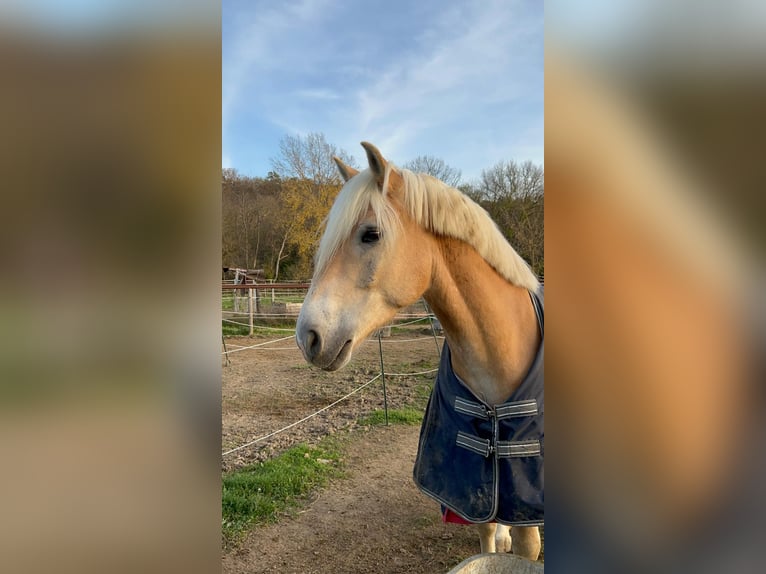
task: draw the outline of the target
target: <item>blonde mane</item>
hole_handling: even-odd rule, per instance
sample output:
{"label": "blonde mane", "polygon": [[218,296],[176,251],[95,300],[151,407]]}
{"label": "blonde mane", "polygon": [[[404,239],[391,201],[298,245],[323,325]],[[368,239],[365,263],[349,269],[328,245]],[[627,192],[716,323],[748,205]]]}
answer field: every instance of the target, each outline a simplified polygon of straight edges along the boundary
{"label": "blonde mane", "polygon": [[509,244],[487,212],[463,193],[433,177],[397,168],[389,161],[385,173],[382,193],[378,188],[372,170],[366,169],[348,181],[338,195],[328,215],[326,229],[320,243],[315,262],[315,274],[320,277],[336,252],[347,239],[359,220],[371,209],[375,215],[378,227],[384,237],[398,233],[399,223],[397,213],[386,199],[390,173],[393,168],[401,174],[404,181],[404,196],[405,208],[416,223],[433,234],[451,237],[465,242],[476,250],[479,255],[504,278],[512,284],[534,291],[539,287],[539,282],[527,264]]}

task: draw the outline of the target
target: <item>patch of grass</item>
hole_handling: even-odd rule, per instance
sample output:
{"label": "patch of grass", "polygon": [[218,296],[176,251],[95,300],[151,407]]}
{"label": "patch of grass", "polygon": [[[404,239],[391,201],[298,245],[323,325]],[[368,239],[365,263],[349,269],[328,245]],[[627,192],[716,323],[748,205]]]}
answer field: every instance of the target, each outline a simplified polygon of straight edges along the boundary
{"label": "patch of grass", "polygon": [[413,333],[410,327],[399,327],[395,325],[391,325],[390,327],[391,331],[391,335],[396,335],[409,334]]}
{"label": "patch of grass", "polygon": [[249,335],[249,326],[245,325],[230,323],[226,322],[222,322],[222,333],[224,337],[245,336]]}
{"label": "patch of grass", "polygon": [[[269,325],[255,324],[254,335],[263,336],[276,336],[283,337],[291,334],[288,330],[295,329],[295,321],[276,322],[272,321]],[[249,336],[249,325],[240,322],[234,323],[222,321],[222,333],[224,337]],[[246,322],[248,318],[240,319]]]}
{"label": "patch of grass", "polygon": [[[388,414],[388,420],[390,424],[420,425],[423,419],[423,411],[415,408],[405,407],[397,409],[389,409]],[[385,410],[376,410],[369,415],[358,420],[359,424],[367,426],[378,425],[385,425]]]}
{"label": "patch of grass", "polygon": [[295,329],[295,325],[279,326],[275,326],[271,327],[265,326],[257,326],[254,330],[255,335],[266,336],[285,337],[291,335],[292,333],[285,329]]}
{"label": "patch of grass", "polygon": [[302,294],[298,294],[296,295],[279,295],[275,296],[273,302],[282,303],[302,303],[306,297]]}
{"label": "patch of grass", "polygon": [[222,480],[222,533],[224,546],[229,546],[238,543],[252,526],[276,521],[280,515],[294,509],[315,489],[324,485],[330,477],[341,475],[340,465],[342,450],[338,440],[325,439],[316,447],[301,445],[291,448],[276,458],[225,474]]}
{"label": "patch of grass", "polygon": [[305,364],[296,364],[289,367],[290,370],[295,371],[303,371],[312,370],[316,367],[308,363],[303,363]]}
{"label": "patch of grass", "polygon": [[428,383],[422,384],[417,385],[414,389],[416,395],[419,400],[425,405],[429,398],[433,387],[433,383],[429,381]]}

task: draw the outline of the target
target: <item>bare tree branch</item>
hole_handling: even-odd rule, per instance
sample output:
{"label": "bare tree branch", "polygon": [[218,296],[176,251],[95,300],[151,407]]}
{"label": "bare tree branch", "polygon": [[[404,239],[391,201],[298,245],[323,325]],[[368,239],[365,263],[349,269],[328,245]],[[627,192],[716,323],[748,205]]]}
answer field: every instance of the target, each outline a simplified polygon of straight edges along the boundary
{"label": "bare tree branch", "polygon": [[273,171],[283,179],[288,179],[292,178],[310,181],[316,185],[337,184],[343,183],[332,156],[338,156],[343,162],[352,167],[356,167],[356,162],[347,152],[327,142],[324,135],[320,133],[311,133],[303,137],[296,135],[286,135],[280,142],[280,152],[278,156],[271,159]]}
{"label": "bare tree branch", "polygon": [[452,187],[457,187],[460,183],[462,176],[461,170],[452,167],[445,163],[442,159],[426,155],[421,155],[403,165],[403,167],[417,173],[424,173],[437,178]]}

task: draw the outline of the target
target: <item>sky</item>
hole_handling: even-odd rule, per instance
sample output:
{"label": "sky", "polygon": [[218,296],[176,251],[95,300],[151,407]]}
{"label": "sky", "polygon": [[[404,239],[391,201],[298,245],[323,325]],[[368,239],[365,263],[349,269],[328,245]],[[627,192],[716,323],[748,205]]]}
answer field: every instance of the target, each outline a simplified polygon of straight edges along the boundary
{"label": "sky", "polygon": [[351,154],[363,168],[364,152],[358,142],[371,141],[386,158],[400,165],[420,155],[434,156],[462,171],[464,182],[477,178],[483,170],[503,160],[544,162],[543,75],[543,2],[539,0],[368,0],[222,0],[222,165],[249,176],[266,176],[283,136],[322,132],[328,141]]}

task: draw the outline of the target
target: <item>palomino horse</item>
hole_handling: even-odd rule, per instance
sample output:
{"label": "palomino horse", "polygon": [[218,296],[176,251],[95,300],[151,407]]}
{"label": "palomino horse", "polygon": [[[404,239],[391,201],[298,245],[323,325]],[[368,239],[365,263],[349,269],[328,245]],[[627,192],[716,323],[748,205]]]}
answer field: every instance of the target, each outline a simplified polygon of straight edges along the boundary
{"label": "palomino horse", "polygon": [[[374,330],[388,323],[398,311],[424,297],[443,326],[450,355],[445,355],[453,377],[470,390],[470,399],[455,405],[488,419],[496,415],[494,405],[517,411],[531,401],[502,404],[517,391],[535,363],[542,379],[540,310],[530,295],[540,290],[538,280],[520,256],[510,246],[485,211],[465,195],[430,176],[402,170],[387,162],[373,145],[363,142],[370,168],[360,172],[335,159],[345,183],[330,212],[316,258],[315,274],[297,323],[297,342],[307,361],[330,372],[345,366],[354,351]],[[502,518],[492,497],[512,488],[516,476],[501,474],[487,495],[492,502],[483,520],[474,520],[459,511],[461,518],[478,523],[482,552],[509,551],[536,561],[541,547],[538,525],[542,523],[542,496],[540,492],[537,520]],[[506,441],[504,446],[466,435],[465,447],[475,450],[487,449],[483,456],[461,449],[465,455],[490,460],[498,477],[499,459],[488,453],[517,448],[521,443]],[[539,453],[542,423],[535,453],[539,454],[538,487],[542,492],[542,457]],[[420,488],[444,504],[446,499],[419,483]],[[463,474],[466,468],[458,466],[452,474]],[[520,445],[527,450],[530,441]]]}

